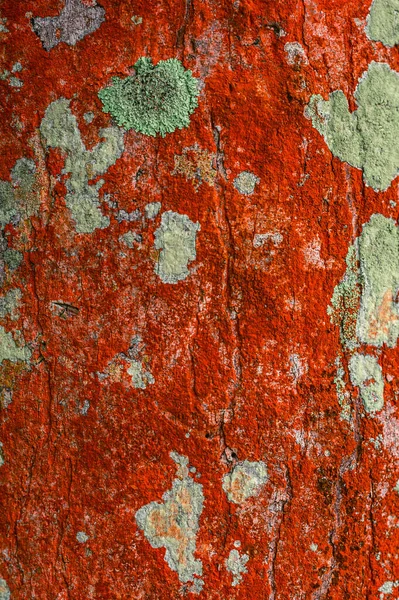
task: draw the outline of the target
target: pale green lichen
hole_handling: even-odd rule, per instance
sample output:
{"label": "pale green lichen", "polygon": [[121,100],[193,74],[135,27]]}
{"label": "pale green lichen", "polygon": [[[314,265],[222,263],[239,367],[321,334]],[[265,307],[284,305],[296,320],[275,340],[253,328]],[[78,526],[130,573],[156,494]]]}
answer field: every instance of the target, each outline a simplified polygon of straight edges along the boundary
{"label": "pale green lichen", "polygon": [[0,600],[10,600],[11,598],[11,593],[6,581],[2,578],[0,578]]}
{"label": "pale green lichen", "polygon": [[399,166],[399,74],[384,63],[371,62],[367,70],[361,78],[354,94],[358,107],[355,112],[350,113],[347,99],[341,90],[334,91],[326,101],[319,95],[313,95],[305,111],[305,115],[312,120],[312,124],[324,137],[332,153],[343,161],[363,171],[364,182],[377,191],[386,190],[398,174]]}
{"label": "pale green lichen", "polygon": [[356,353],[351,357],[349,364],[349,369],[351,381],[353,385],[358,387],[361,398],[366,412],[373,413],[382,410],[384,403],[384,381],[381,367],[378,363],[377,358],[373,356]]}
{"label": "pale green lichen", "polygon": [[130,365],[127,371],[132,378],[132,382],[133,386],[137,389],[145,389],[148,384],[154,384],[155,380],[153,376],[150,371],[146,370],[141,360],[130,359]]}
{"label": "pale green lichen", "polygon": [[145,207],[145,215],[147,219],[154,219],[158,214],[162,206],[160,202],[154,202],[147,204]]}
{"label": "pale green lichen", "polygon": [[238,504],[245,502],[249,498],[258,495],[268,479],[267,469],[266,464],[262,461],[254,462],[245,460],[234,465],[231,471],[223,476],[223,480],[222,485],[223,489],[227,495],[229,501]]}
{"label": "pale green lichen", "polygon": [[394,590],[394,588],[399,587],[399,580],[395,581],[388,581],[383,584],[379,589],[378,591],[384,594],[392,594]]}
{"label": "pale green lichen", "polygon": [[200,225],[191,221],[187,215],[176,213],[172,211],[168,211],[162,214],[161,225],[155,232],[155,240],[154,245],[156,249],[161,250],[155,269],[155,273],[159,276],[164,283],[176,284],[178,281],[183,280],[189,275],[188,263],[196,259],[196,234],[200,229]]}
{"label": "pale green lichen", "polygon": [[58,148],[66,153],[65,170],[70,176],[66,183],[67,191],[65,200],[75,222],[77,233],[91,233],[98,228],[106,228],[109,224],[109,218],[103,215],[100,208],[99,191],[105,181],[101,179],[92,185],[89,181],[103,174],[121,157],[124,149],[123,133],[118,127],[110,127],[106,129],[101,129],[99,133],[104,140],[95,146],[92,151],[88,151],[83,143],[76,118],[71,111],[69,99],[61,98],[51,103],[48,107],[40,126],[41,134],[49,147]]}
{"label": "pale green lichen", "polygon": [[0,228],[16,219],[22,217],[27,218],[37,213],[39,205],[38,195],[33,193],[36,179],[36,169],[33,160],[22,158],[17,160],[11,172],[11,182],[0,180]]}
{"label": "pale green lichen", "polygon": [[396,296],[399,285],[399,229],[393,220],[375,213],[363,227],[361,235],[349,249],[346,260],[347,268],[344,278],[335,288],[328,312],[331,317],[332,322],[340,326],[342,343],[345,348],[354,349],[362,342],[378,347],[384,344],[395,348],[399,334],[399,313],[396,301]]}
{"label": "pale green lichen", "polygon": [[76,533],[76,538],[79,543],[85,543],[89,540],[89,536],[83,531],[80,531]]}
{"label": "pale green lichen", "polygon": [[[346,260],[347,270],[342,280],[335,288],[328,312],[332,321],[340,327],[341,341],[344,350],[351,353],[362,344],[380,347],[384,344],[392,348],[396,346],[399,334],[399,313],[396,298],[399,287],[399,229],[394,221],[380,214],[374,214],[364,226],[360,235],[349,249]],[[361,354],[353,354],[350,359],[349,365],[351,382],[358,387],[367,413],[382,409],[383,404],[383,381],[381,369],[375,358],[368,356],[364,359]],[[344,372],[340,358],[337,358],[337,370],[335,380],[339,405],[343,408],[342,417],[347,419],[350,414],[350,405],[344,379]],[[363,374],[366,379],[362,380]]]}
{"label": "pale green lichen", "polygon": [[11,320],[16,320],[18,317],[18,306],[20,302],[22,295],[20,288],[16,288],[8,291],[5,296],[0,298],[0,318],[5,318],[6,316],[10,316]]}
{"label": "pale green lichen", "polygon": [[201,485],[190,478],[188,467],[188,458],[173,452],[170,457],[178,464],[177,477],[172,484],[172,489],[163,494],[163,503],[151,502],[139,509],[136,513],[136,522],[153,548],[166,548],[165,559],[171,569],[178,573],[179,579],[182,583],[193,582],[191,592],[199,592],[202,588],[202,580],[197,578],[202,575],[202,562],[194,557],[196,549],[196,538],[199,527],[199,521],[203,508],[204,498]]}
{"label": "pale green lichen", "polygon": [[[3,466],[5,462],[5,458],[3,449],[3,445],[1,441],[0,444],[0,467],[2,467]],[[0,597],[1,599],[1,595]]]}
{"label": "pale green lichen", "polygon": [[31,351],[27,346],[19,347],[16,343],[11,333],[5,331],[4,327],[0,326],[0,365],[4,360],[8,360],[12,362],[19,362],[17,361],[29,362],[31,355]]}
{"label": "pale green lichen", "polygon": [[242,580],[242,574],[248,573],[246,565],[250,557],[246,554],[241,555],[238,550],[234,549],[230,551],[229,556],[225,562],[226,568],[233,576],[232,586],[237,586]]}
{"label": "pale green lichen", "polygon": [[99,91],[98,95],[103,104],[103,111],[111,114],[117,124],[128,130],[133,129],[138,132],[152,136],[159,134],[163,137],[179,128],[188,127],[191,116],[198,104],[197,98],[199,93],[197,81],[190,70],[185,70],[180,61],[176,59],[161,60],[155,67],[150,58],[142,57],[134,65],[135,75],[121,79],[115,76],[112,80],[112,85]]}
{"label": "pale green lichen", "polygon": [[256,184],[260,183],[260,179],[252,173],[248,171],[243,171],[234,179],[233,184],[236,189],[242,194],[246,195],[250,195],[254,192]]}
{"label": "pale green lichen", "polygon": [[357,324],[357,335],[360,342],[380,346],[384,343],[391,348],[396,346],[399,333],[399,314],[396,297],[399,287],[399,230],[394,221],[379,214],[374,214],[364,226],[359,241],[359,252],[360,280],[362,288],[361,304]]}
{"label": "pale green lichen", "polygon": [[399,43],[399,0],[374,0],[371,5],[370,11],[367,20],[366,33],[369,39],[375,41],[379,41],[388,47],[392,47]]}

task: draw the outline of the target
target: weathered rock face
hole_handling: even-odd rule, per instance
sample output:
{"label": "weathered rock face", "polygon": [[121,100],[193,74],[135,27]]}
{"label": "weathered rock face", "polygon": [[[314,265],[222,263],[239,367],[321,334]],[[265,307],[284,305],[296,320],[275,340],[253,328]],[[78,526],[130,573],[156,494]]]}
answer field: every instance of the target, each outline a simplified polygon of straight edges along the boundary
{"label": "weathered rock face", "polygon": [[131,2],[127,0],[3,0],[0,9],[1,66],[0,279],[0,600],[162,599],[188,597],[257,600],[354,600],[394,598],[399,589],[399,349],[399,236],[398,221],[399,119],[398,0],[361,0]]}

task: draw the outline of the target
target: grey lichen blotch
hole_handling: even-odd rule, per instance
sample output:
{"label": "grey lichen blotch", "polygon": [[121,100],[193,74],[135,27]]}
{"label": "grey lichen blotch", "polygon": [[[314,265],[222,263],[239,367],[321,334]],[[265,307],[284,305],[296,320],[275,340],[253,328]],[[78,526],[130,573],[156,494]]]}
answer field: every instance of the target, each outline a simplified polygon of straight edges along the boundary
{"label": "grey lichen blotch", "polygon": [[225,562],[226,568],[233,576],[232,586],[237,586],[242,580],[242,575],[248,572],[246,567],[249,557],[247,554],[242,554],[236,549],[232,549],[230,552],[228,557]]}
{"label": "grey lichen blotch", "polygon": [[194,557],[196,549],[196,539],[199,528],[199,521],[203,508],[204,497],[201,485],[190,478],[188,468],[188,459],[176,453],[171,453],[172,459],[178,464],[177,475],[172,484],[172,489],[165,492],[163,496],[163,503],[151,502],[139,509],[136,513],[136,522],[153,548],[165,547],[165,559],[171,569],[177,572],[179,579],[182,583],[193,582],[192,592],[202,590],[202,582],[199,578],[202,574],[202,562]]}
{"label": "grey lichen blotch", "polygon": [[5,318],[6,316],[10,316],[11,320],[16,320],[18,317],[18,306],[20,302],[22,295],[20,288],[15,288],[10,290],[2,297],[0,297],[0,318]]}
{"label": "grey lichen blotch", "polygon": [[256,185],[261,181],[258,177],[252,173],[248,171],[243,171],[234,179],[233,184],[236,189],[242,194],[247,195],[251,195],[254,191]]}
{"label": "grey lichen blotch", "polygon": [[394,221],[379,214],[374,214],[364,226],[359,241],[359,249],[360,279],[362,287],[361,305],[358,317],[357,334],[360,342],[380,346],[384,343],[391,348],[396,346],[399,333],[399,312],[396,297],[399,286],[399,229]]}
{"label": "grey lichen blotch", "polygon": [[223,489],[227,495],[228,501],[238,504],[245,502],[248,498],[253,497],[258,495],[268,479],[267,469],[266,464],[262,461],[256,462],[245,460],[235,464],[230,472],[224,475],[222,485]]}
{"label": "grey lichen blotch", "polygon": [[362,169],[365,183],[377,191],[385,191],[399,173],[399,73],[391,69],[388,64],[373,61],[360,79],[354,95],[358,106],[356,111],[350,112],[347,98],[341,90],[332,92],[326,101],[319,95],[312,96],[309,104],[305,110],[305,116],[312,120],[312,124],[324,138],[333,155],[356,168]]}
{"label": "grey lichen blotch", "polygon": [[0,326],[0,365],[4,360],[8,360],[12,362],[16,362],[20,361],[25,362],[29,362],[31,355],[31,351],[28,346],[18,347],[11,333],[5,331],[4,327]]}
{"label": "grey lichen blotch", "polygon": [[361,343],[380,347],[384,344],[392,348],[396,346],[399,334],[399,312],[396,301],[396,296],[399,285],[399,229],[394,220],[377,213],[371,216],[370,220],[363,227],[361,234],[349,249],[346,261],[347,269],[344,278],[335,288],[330,307],[328,311],[333,322],[341,327],[341,340],[344,347],[354,349]]}
{"label": "grey lichen blotch", "polygon": [[147,219],[154,219],[158,214],[162,206],[160,202],[151,202],[145,206],[145,215]]}
{"label": "grey lichen blotch", "polygon": [[94,147],[92,151],[88,151],[83,143],[76,118],[71,111],[69,100],[62,98],[51,103],[48,107],[40,126],[41,134],[49,147],[58,148],[66,153],[65,172],[71,175],[66,182],[67,192],[65,200],[75,222],[77,233],[91,233],[98,228],[106,228],[109,224],[109,218],[103,215],[100,209],[99,190],[105,182],[101,179],[95,184],[89,183],[91,179],[104,174],[122,155],[124,148],[123,131],[116,127],[101,129],[99,133],[104,140]]}
{"label": "grey lichen blotch", "polygon": [[89,540],[89,536],[83,531],[80,531],[76,533],[76,538],[79,543],[85,543]]}
{"label": "grey lichen blotch", "polygon": [[9,587],[7,583],[4,579],[0,577],[0,600],[11,600],[11,595]]}
{"label": "grey lichen blotch", "polygon": [[399,0],[373,0],[367,20],[366,33],[369,39],[373,41],[379,41],[389,48],[399,44]]}
{"label": "grey lichen blotch", "polygon": [[353,385],[358,387],[366,413],[372,413],[382,410],[384,403],[384,381],[381,367],[376,357],[359,353],[355,353],[351,358],[349,362],[349,369],[351,381]]}
{"label": "grey lichen blotch", "polygon": [[11,172],[11,182],[0,179],[0,228],[11,222],[15,222],[22,218],[27,218],[38,212],[39,205],[38,194],[34,194],[36,179],[36,170],[35,163],[30,159],[22,158],[17,160]]}
{"label": "grey lichen blotch", "polygon": [[133,386],[137,389],[145,389],[148,384],[154,384],[155,380],[151,372],[146,369],[142,361],[140,360],[131,359],[129,368],[127,370],[128,374],[132,376],[132,382]]}
{"label": "grey lichen blotch", "polygon": [[187,215],[181,214],[172,211],[168,211],[162,214],[161,225],[155,232],[155,240],[154,245],[156,249],[160,250],[158,261],[155,267],[155,272],[161,279],[165,283],[175,284],[179,281],[184,280],[189,275],[188,264],[192,261],[196,259],[196,234],[200,229],[200,225],[191,221]]}
{"label": "grey lichen blotch", "polygon": [[104,8],[96,4],[93,6],[87,6],[80,0],[65,0],[65,6],[58,16],[52,17],[37,17],[32,19],[33,30],[39,37],[45,50],[49,51],[61,42],[73,46],[87,35],[96,31],[105,20],[105,12]]}

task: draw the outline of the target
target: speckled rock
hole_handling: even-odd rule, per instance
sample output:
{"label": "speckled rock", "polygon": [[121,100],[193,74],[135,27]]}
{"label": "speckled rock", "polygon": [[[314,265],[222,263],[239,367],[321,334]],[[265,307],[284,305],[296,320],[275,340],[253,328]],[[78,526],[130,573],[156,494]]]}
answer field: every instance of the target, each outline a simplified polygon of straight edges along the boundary
{"label": "speckled rock", "polygon": [[0,176],[0,600],[178,600],[183,597],[210,600],[386,600],[399,594],[399,233],[399,107],[398,0],[276,0],[178,2],[131,0],[2,0],[0,10],[1,163]]}

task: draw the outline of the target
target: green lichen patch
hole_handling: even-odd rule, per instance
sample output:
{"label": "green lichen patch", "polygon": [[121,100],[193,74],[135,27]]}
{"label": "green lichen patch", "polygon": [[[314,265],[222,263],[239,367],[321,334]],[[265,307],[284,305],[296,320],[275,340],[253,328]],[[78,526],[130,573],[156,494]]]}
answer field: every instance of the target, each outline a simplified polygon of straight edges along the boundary
{"label": "green lichen patch", "polygon": [[391,347],[396,346],[399,333],[399,313],[396,296],[399,288],[399,230],[394,221],[379,214],[374,214],[364,226],[359,241],[359,253],[360,279],[362,287],[361,305],[358,317],[357,328],[357,334],[360,342],[380,346],[384,343]]}
{"label": "green lichen patch", "polygon": [[363,342],[380,348],[384,343],[391,347],[396,346],[399,333],[399,313],[396,297],[399,286],[399,230],[394,221],[379,214],[374,214],[363,227],[361,235],[349,249],[346,261],[347,269],[344,278],[336,287],[328,311],[331,316],[332,322],[340,326],[341,334],[341,342],[344,348],[353,349]]}
{"label": "green lichen patch", "polygon": [[200,227],[199,223],[192,222],[187,215],[176,213],[172,211],[168,211],[162,214],[161,225],[155,232],[155,240],[154,245],[156,249],[161,250],[157,264],[155,266],[155,272],[161,279],[165,283],[176,284],[178,281],[183,280],[189,275],[188,263],[196,259],[196,235]]}
{"label": "green lichen patch", "polygon": [[10,316],[11,320],[16,320],[18,317],[18,306],[20,302],[22,295],[21,290],[17,288],[9,290],[3,297],[0,297],[0,318],[5,318],[6,316]]}
{"label": "green lichen patch", "polygon": [[127,370],[128,374],[132,376],[132,382],[133,386],[137,389],[145,389],[148,384],[154,384],[155,380],[151,372],[146,369],[145,366],[141,360],[130,359],[130,365]]}
{"label": "green lichen patch", "polygon": [[33,160],[22,158],[17,160],[11,172],[11,182],[0,180],[0,228],[21,218],[28,218],[37,213],[40,204],[38,192],[36,188],[36,168]]}
{"label": "green lichen patch", "polygon": [[159,202],[150,202],[152,203],[148,203],[145,207],[145,217],[148,219],[154,219],[158,214],[161,209],[161,203]]}
{"label": "green lichen patch", "polygon": [[252,173],[248,171],[243,171],[234,179],[233,183],[234,187],[243,195],[251,195],[254,191],[256,186],[260,181],[260,179]]}
{"label": "green lichen patch", "polygon": [[245,502],[249,498],[258,495],[268,479],[267,469],[266,465],[263,461],[253,462],[245,460],[236,464],[230,472],[224,475],[222,485],[223,489],[227,495],[229,501],[238,504]]}
{"label": "green lichen patch", "polygon": [[356,353],[350,358],[349,367],[351,381],[353,385],[359,387],[360,396],[363,402],[364,407],[367,413],[371,413],[382,410],[384,403],[384,384],[382,370],[378,363],[377,358],[373,356]]}
{"label": "green lichen patch", "polygon": [[362,170],[365,183],[377,191],[386,190],[398,174],[399,166],[399,74],[384,63],[372,62],[361,78],[354,95],[358,106],[356,111],[350,113],[347,99],[341,90],[334,91],[326,101],[319,95],[313,95],[305,111],[305,116],[311,119],[313,125],[323,136],[332,153],[343,161]]}
{"label": "green lichen patch", "polygon": [[185,70],[180,61],[173,58],[161,61],[154,66],[150,58],[142,57],[134,64],[135,74],[124,79],[116,77],[112,78],[112,85],[99,91],[98,95],[103,104],[103,111],[112,115],[118,125],[128,130],[133,129],[138,132],[151,136],[159,134],[164,137],[167,133],[171,133],[178,128],[182,129],[189,126],[190,117],[199,103],[197,99],[199,92],[197,81],[190,70]]}
{"label": "green lichen patch", "polygon": [[194,582],[192,590],[201,589],[202,582],[199,578],[202,574],[202,562],[194,557],[196,549],[196,538],[199,528],[199,521],[203,508],[204,497],[201,485],[190,478],[187,470],[188,458],[171,452],[171,456],[178,464],[177,475],[172,484],[172,488],[163,494],[163,503],[151,502],[139,509],[136,513],[136,522],[153,548],[165,548],[165,559],[171,569],[178,573],[179,579],[182,583]]}
{"label": "green lichen patch", "polygon": [[6,581],[2,578],[0,578],[0,600],[11,600],[11,593]]}
{"label": "green lichen patch", "polygon": [[0,326],[0,365],[5,360],[16,362],[20,361],[25,362],[29,362],[31,355],[31,351],[27,346],[19,347],[16,343],[11,333],[5,331],[4,327]]}
{"label": "green lichen patch", "polygon": [[246,553],[241,555],[239,551],[235,549],[230,551],[228,559],[227,558],[225,562],[226,568],[233,576],[232,586],[237,586],[242,580],[242,575],[248,572],[246,567],[249,557]]}
{"label": "green lichen patch", "polygon": [[375,41],[379,41],[388,47],[392,47],[399,43],[399,0],[374,0],[371,5],[370,11],[367,20],[366,33],[369,39]]}
{"label": "green lichen patch", "polygon": [[104,174],[121,156],[124,149],[123,133],[117,126],[99,130],[100,135],[103,139],[92,151],[88,151],[83,143],[76,118],[69,107],[70,101],[62,98],[51,103],[48,107],[40,126],[41,134],[49,147],[58,148],[66,153],[65,170],[70,176],[66,183],[67,191],[65,200],[75,222],[77,233],[91,233],[98,228],[102,229],[109,225],[109,218],[103,215],[100,208],[99,192],[105,181],[101,180],[91,185],[90,180]]}

